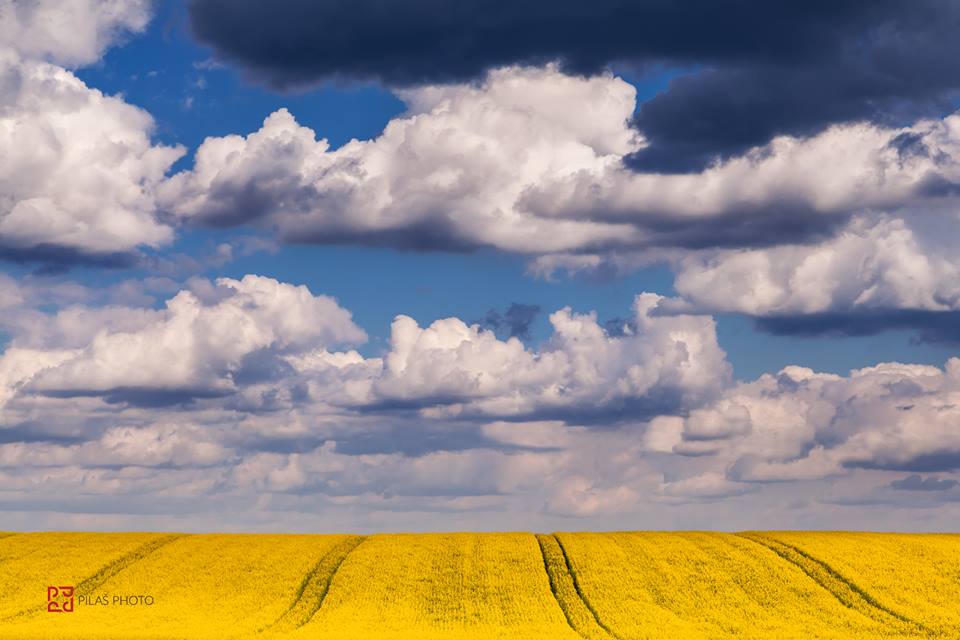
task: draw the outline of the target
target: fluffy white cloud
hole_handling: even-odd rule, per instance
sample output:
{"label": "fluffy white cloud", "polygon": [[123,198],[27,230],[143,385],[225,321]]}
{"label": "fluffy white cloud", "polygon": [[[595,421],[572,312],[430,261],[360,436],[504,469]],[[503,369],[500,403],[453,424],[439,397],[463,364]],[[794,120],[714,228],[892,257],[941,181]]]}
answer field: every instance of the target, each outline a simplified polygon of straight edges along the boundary
{"label": "fluffy white cloud", "polygon": [[778,137],[767,145],[692,175],[639,174],[623,167],[622,158],[645,143],[627,124],[635,104],[635,89],[612,75],[575,79],[549,67],[542,69],[503,69],[492,72],[481,86],[426,87],[401,93],[410,111],[390,122],[380,137],[364,142],[354,141],[334,151],[284,110],[272,114],[260,130],[250,135],[208,139],[197,152],[194,170],[177,174],[163,189],[164,202],[181,216],[221,225],[260,219],[296,241],[334,242],[348,238],[372,244],[451,247],[490,246],[509,251],[544,254],[601,249],[644,249],[666,242],[682,246],[751,245],[781,242],[784,228],[800,235],[826,232],[846,215],[867,210],[897,210],[912,203],[938,200],[937,188],[960,181],[960,115],[896,130],[864,124],[839,125],[811,138]]}
{"label": "fluffy white cloud", "polygon": [[549,67],[494,70],[482,84],[418,88],[401,93],[410,110],[392,121],[376,139],[351,142],[335,150],[283,109],[269,116],[260,130],[245,137],[208,138],[197,151],[194,169],[174,175],[161,189],[163,205],[185,219],[223,226],[256,221],[275,229],[282,238],[299,242],[350,242],[420,248],[490,247],[537,256],[531,270],[536,274],[627,267],[668,259],[678,268],[677,288],[702,308],[761,314],[836,311],[858,306],[936,310],[953,309],[957,303],[955,253],[936,238],[959,231],[953,187],[960,182],[960,114],[894,129],[863,123],[838,125],[810,138],[778,137],[767,144],[693,174],[641,174],[624,167],[623,158],[646,143],[628,124],[636,97],[633,87],[611,75],[576,79]]}
{"label": "fluffy white cloud", "polygon": [[247,276],[241,280],[221,279],[206,291],[183,291],[167,302],[165,310],[138,316],[143,325],[133,330],[102,330],[76,355],[35,375],[29,383],[31,391],[57,395],[101,395],[158,394],[158,400],[168,393],[175,399],[226,394],[236,391],[235,376],[252,367],[267,366],[283,354],[337,344],[362,342],[367,336],[352,322],[350,314],[327,296],[313,296],[306,287],[287,285],[265,277]]}
{"label": "fluffy white cloud", "polygon": [[713,320],[704,316],[660,316],[652,313],[662,297],[643,293],[635,299],[633,318],[624,335],[611,335],[597,323],[596,314],[577,314],[567,307],[550,315],[554,333],[539,350],[529,349],[516,337],[501,341],[493,332],[455,318],[440,319],[422,328],[411,317],[399,316],[392,323],[389,349],[381,358],[365,358],[355,352],[332,352],[322,349],[285,358],[307,382],[312,399],[355,409],[417,408],[428,418],[483,416],[517,417],[556,413],[570,419],[595,419],[606,422],[653,413],[675,411],[714,398],[730,379],[730,366],[717,343]]}
{"label": "fluffy white cloud", "polygon": [[[679,226],[720,216],[733,227],[740,217],[750,218],[756,230],[740,239],[748,244],[770,239],[762,234],[819,225],[815,217],[871,210],[893,211],[930,197],[934,201],[944,194],[938,188],[960,181],[960,114],[940,120],[925,120],[899,130],[864,123],[836,125],[810,138],[779,137],[745,155],[716,164],[700,173],[668,175],[631,172],[619,168],[601,173],[577,172],[561,182],[542,181],[525,199],[531,210],[542,215],[601,217],[606,220]],[[801,213],[813,220],[795,220]]]}
{"label": "fluffy white cloud", "polygon": [[0,83],[4,88],[0,102],[0,216],[0,251],[33,252],[55,256],[61,251],[84,254],[110,254],[130,251],[141,245],[157,247],[172,239],[172,229],[155,219],[154,190],[183,149],[151,144],[152,118],[144,111],[86,86],[70,72],[50,64],[19,60],[13,55],[0,53]]}
{"label": "fluffy white cloud", "polygon": [[673,445],[672,451],[686,456],[713,456],[727,467],[728,476],[735,480],[770,481],[813,479],[849,474],[852,469],[939,471],[960,470],[960,359],[952,358],[943,369],[929,366],[887,363],[852,371],[849,376],[817,373],[802,367],[786,367],[776,375],[766,374],[752,382],[739,384],[726,391],[723,398],[713,405],[692,411],[683,421],[681,440]]}
{"label": "fluffy white cloud", "polygon": [[31,258],[57,262],[92,257],[117,261],[140,246],[157,247],[172,240],[173,229],[157,220],[154,191],[184,149],[151,144],[153,120],[145,111],[89,87],[60,65],[79,66],[96,62],[112,42],[125,33],[143,30],[150,17],[150,0],[33,0],[29,2],[0,1],[0,257]]}
{"label": "fluffy white cloud", "polygon": [[94,63],[99,59],[109,45],[126,32],[142,31],[151,17],[151,0],[0,0],[0,48],[12,48],[24,57],[49,61],[68,66],[76,66]]}
{"label": "fluffy white cloud", "polygon": [[11,399],[22,386],[37,374],[45,369],[57,366],[73,356],[75,352],[62,350],[46,350],[24,349],[11,347],[6,349],[0,357],[0,409]]}
{"label": "fluffy white cloud", "polygon": [[430,87],[401,94],[411,111],[389,123],[382,134],[371,141],[353,141],[334,151],[310,129],[299,125],[285,109],[271,115],[260,130],[245,137],[208,138],[197,152],[194,170],[175,175],[161,192],[166,205],[183,217],[222,225],[259,219],[278,229],[281,236],[299,241],[333,242],[348,239],[374,244],[447,248],[489,246],[520,252],[564,251],[594,244],[618,244],[633,235],[629,227],[578,220],[543,220],[518,207],[523,192],[551,176],[564,176],[586,169],[602,171],[634,147],[635,134],[626,124],[636,101],[633,87],[614,77],[573,78],[549,68],[496,71],[483,86]]}
{"label": "fluffy white cloud", "polygon": [[61,398],[84,396],[147,406],[229,395],[236,410],[291,408],[310,401],[337,411],[416,409],[427,419],[499,416],[515,418],[554,414],[565,421],[582,419],[608,422],[679,411],[714,399],[730,381],[730,367],[717,342],[713,320],[706,316],[664,316],[654,311],[663,298],[654,294],[640,294],[622,334],[612,335],[598,324],[595,313],[577,314],[567,307],[550,315],[554,335],[538,349],[529,349],[516,337],[501,341],[494,333],[451,317],[422,328],[410,317],[398,316],[393,322],[388,350],[380,357],[365,357],[355,351],[339,351],[335,347],[363,342],[367,336],[333,299],[267,278],[249,275],[240,280],[196,281],[167,301],[164,309],[70,306],[50,315],[37,310],[18,310],[4,326],[15,334],[12,345],[0,359],[5,400],[16,395]]}
{"label": "fluffy white cloud", "polygon": [[960,309],[960,257],[952,244],[944,245],[942,238],[930,237],[936,233],[917,233],[902,220],[894,218],[857,218],[836,236],[820,244],[784,246],[763,249],[731,251],[686,257],[679,261],[675,288],[683,297],[699,307],[722,311],[735,311],[758,316],[872,309],[908,309],[943,311]]}

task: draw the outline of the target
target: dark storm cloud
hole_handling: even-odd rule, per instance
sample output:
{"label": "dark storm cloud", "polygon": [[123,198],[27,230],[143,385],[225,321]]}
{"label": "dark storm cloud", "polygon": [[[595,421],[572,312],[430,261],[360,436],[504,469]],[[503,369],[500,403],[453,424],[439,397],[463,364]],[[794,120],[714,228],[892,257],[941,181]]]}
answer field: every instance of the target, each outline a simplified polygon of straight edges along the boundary
{"label": "dark storm cloud", "polygon": [[711,0],[693,0],[683,3],[662,0],[598,0],[587,4],[579,0],[465,0],[455,3],[433,0],[191,0],[189,11],[195,35],[227,58],[235,60],[271,85],[283,87],[330,78],[381,81],[392,85],[471,80],[495,65],[559,60],[571,71],[593,72],[615,61],[679,61],[689,64],[704,61],[742,61],[761,57],[787,61],[823,54],[824,49],[833,47],[846,30],[859,30],[889,17],[894,2],[860,3],[853,0],[773,3],[757,1],[715,2]]}
{"label": "dark storm cloud", "polygon": [[758,329],[776,335],[825,336],[867,336],[890,330],[909,330],[915,333],[917,342],[930,343],[960,344],[960,311],[939,311],[900,309],[880,310],[860,312],[828,312],[803,315],[773,316],[755,318],[755,324]]}
{"label": "dark storm cloud", "polygon": [[762,143],[779,134],[808,135],[831,123],[865,119],[894,123],[946,110],[960,85],[960,38],[956,38],[960,12],[956,1],[921,0],[917,2],[801,1],[780,2],[691,0],[682,3],[663,0],[567,0],[511,2],[504,0],[349,0],[191,0],[190,15],[196,37],[264,83],[283,89],[327,80],[376,81],[395,86],[473,80],[494,66],[559,61],[568,72],[591,73],[617,62],[643,69],[656,64],[695,71],[674,79],[668,89],[643,105],[635,120],[651,144],[628,162],[642,170],[687,171]]}
{"label": "dark storm cloud", "polygon": [[529,339],[531,326],[541,310],[540,306],[520,303],[513,303],[502,313],[495,309],[489,310],[485,316],[475,323],[492,331],[502,338],[516,337],[522,339]]}

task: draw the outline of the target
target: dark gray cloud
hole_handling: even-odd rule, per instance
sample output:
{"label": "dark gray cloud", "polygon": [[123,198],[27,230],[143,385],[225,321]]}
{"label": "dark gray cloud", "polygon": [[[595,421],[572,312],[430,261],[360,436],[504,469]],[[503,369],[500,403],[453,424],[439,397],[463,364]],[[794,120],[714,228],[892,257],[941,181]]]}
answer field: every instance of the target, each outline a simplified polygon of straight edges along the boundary
{"label": "dark gray cloud", "polygon": [[959,484],[956,480],[942,479],[931,476],[925,478],[917,474],[913,474],[904,478],[891,482],[890,487],[897,490],[912,491],[946,491],[955,487]]}
{"label": "dark gray cloud", "polygon": [[522,339],[529,339],[531,327],[542,308],[538,305],[519,303],[513,302],[502,314],[499,310],[493,309],[489,310],[483,318],[475,323],[495,332],[500,337],[516,337]]}
{"label": "dark gray cloud", "polygon": [[679,4],[661,0],[601,0],[587,4],[576,0],[509,2],[505,0],[467,0],[453,4],[440,0],[279,0],[191,0],[188,11],[196,38],[214,47],[224,57],[239,62],[265,82],[283,87],[332,77],[400,84],[471,80],[493,66],[559,59],[570,71],[596,72],[611,62],[673,60],[691,63],[707,60],[737,62],[762,56],[784,62],[812,57],[825,57],[847,30],[858,31],[899,13],[894,2],[859,3],[854,1],[769,3],[752,0],[721,3],[699,0]]}
{"label": "dark gray cloud", "polygon": [[905,456],[897,452],[883,452],[868,460],[852,460],[845,462],[843,466],[849,468],[857,468],[926,473],[952,471],[960,469],[960,450],[945,446],[939,451],[928,453],[923,453],[912,456]]}
{"label": "dark gray cloud", "polygon": [[909,330],[915,333],[917,342],[955,344],[960,343],[960,311],[941,311],[906,309],[874,309],[860,312],[834,312],[760,317],[755,319],[757,329],[776,335],[827,336],[867,336],[890,330]]}
{"label": "dark gray cloud", "polygon": [[116,252],[102,253],[86,251],[81,249],[51,244],[43,244],[21,247],[0,244],[0,261],[7,261],[20,264],[38,264],[38,275],[53,275],[65,272],[74,266],[86,266],[106,268],[128,268],[136,266],[140,260],[139,252]]}
{"label": "dark gray cloud", "polygon": [[944,110],[960,85],[960,39],[956,38],[960,9],[954,0],[820,2],[743,0],[721,3],[699,0],[678,3],[656,0],[543,1],[467,0],[453,4],[439,0],[282,0],[192,0],[188,8],[196,37],[264,83],[283,89],[327,80],[376,81],[396,86],[478,79],[490,67],[558,60],[567,72],[591,73],[618,62],[642,69],[657,65],[691,70],[642,107],[635,121],[651,143],[629,161],[636,169],[682,172],[703,166],[716,157],[736,154],[777,134],[810,134],[833,122],[865,119],[894,122]]}

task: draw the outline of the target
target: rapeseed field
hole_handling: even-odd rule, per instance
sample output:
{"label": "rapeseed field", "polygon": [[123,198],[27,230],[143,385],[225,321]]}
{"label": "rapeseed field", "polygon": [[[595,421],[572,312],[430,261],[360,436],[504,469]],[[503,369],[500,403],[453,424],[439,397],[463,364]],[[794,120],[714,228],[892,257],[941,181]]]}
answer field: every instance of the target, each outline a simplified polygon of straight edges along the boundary
{"label": "rapeseed field", "polygon": [[[72,639],[285,638],[432,640],[506,638],[594,640],[753,638],[793,639],[810,638],[960,638],[960,535],[788,532],[701,533],[612,532],[541,534],[515,533],[383,534],[366,536],[131,533],[0,533],[0,640]],[[48,587],[73,587],[70,591],[48,591]]]}

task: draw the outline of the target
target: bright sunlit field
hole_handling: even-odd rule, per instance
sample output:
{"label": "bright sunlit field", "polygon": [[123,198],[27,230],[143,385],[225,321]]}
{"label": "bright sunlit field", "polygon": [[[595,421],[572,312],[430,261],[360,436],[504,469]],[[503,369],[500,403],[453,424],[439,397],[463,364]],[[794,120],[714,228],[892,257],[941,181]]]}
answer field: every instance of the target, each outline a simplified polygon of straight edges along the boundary
{"label": "bright sunlit field", "polygon": [[190,638],[457,639],[514,638],[549,639],[736,638],[960,638],[960,535],[785,532],[701,533],[614,532],[541,534],[491,533],[339,535],[292,535],[100,533],[0,533],[0,639]]}

